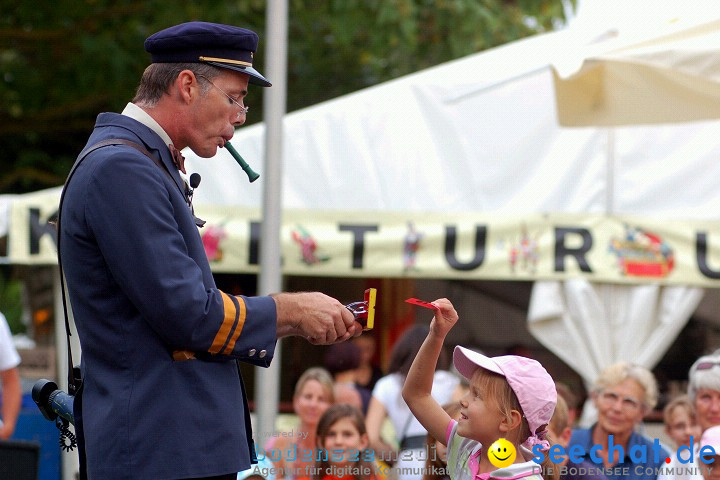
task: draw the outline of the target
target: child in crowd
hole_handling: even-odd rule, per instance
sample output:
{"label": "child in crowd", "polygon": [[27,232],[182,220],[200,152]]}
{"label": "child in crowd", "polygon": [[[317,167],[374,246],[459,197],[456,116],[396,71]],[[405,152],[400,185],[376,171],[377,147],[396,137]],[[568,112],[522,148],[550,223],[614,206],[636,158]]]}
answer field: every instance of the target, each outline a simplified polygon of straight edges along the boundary
{"label": "child in crowd", "polygon": [[315,480],[334,480],[338,479],[359,480],[376,480],[380,479],[372,450],[368,450],[369,441],[365,425],[365,420],[360,410],[350,405],[344,404],[335,404],[324,413],[318,424],[316,433],[318,450],[315,466],[311,476]]}
{"label": "child in crowd", "polygon": [[665,431],[670,438],[676,443],[676,448],[683,446],[693,447],[693,443],[699,441],[700,435],[700,428],[696,421],[694,409],[688,395],[680,395],[668,403],[663,410],[663,416],[665,427]]}
{"label": "child in crowd", "polygon": [[[678,480],[691,479],[690,475],[683,473],[683,468],[687,468],[689,459],[696,457],[699,446],[701,431],[700,426],[697,424],[693,405],[690,400],[688,395],[681,395],[676,397],[667,404],[663,410],[663,417],[666,434],[676,443],[676,450],[670,457],[672,462],[658,475],[657,480]],[[699,478],[700,474],[695,476]]]}
{"label": "child in crowd", "polygon": [[[548,432],[548,438],[552,443],[562,446],[563,450],[567,453],[572,432],[569,409],[563,395],[558,395],[556,407],[549,425]],[[606,480],[606,476],[602,473],[602,469],[584,459],[577,463],[571,461],[568,455],[565,455],[562,461],[555,464],[556,468],[561,472],[565,472],[560,475],[560,480]]]}
{"label": "child in crowd", "polygon": [[[445,445],[436,439],[432,435],[428,434],[426,440],[427,459],[423,476],[423,480],[449,480],[449,476],[447,473],[447,450]],[[453,420],[459,420],[461,404],[457,401],[443,406],[443,408]]]}
{"label": "child in crowd", "polygon": [[[547,429],[557,401],[556,386],[547,371],[535,360],[511,355],[491,358],[457,345],[454,351],[454,365],[461,374],[470,380],[470,391],[461,401],[461,417],[459,422],[452,419],[431,396],[433,373],[445,339],[449,331],[457,321],[458,315],[450,301],[445,298],[432,302],[436,309],[429,333],[410,369],[403,388],[403,397],[415,416],[432,435],[448,447],[448,470],[452,480],[473,480],[477,477],[541,480],[543,470],[555,480],[558,472],[547,455],[550,444],[546,439]],[[512,455],[500,457],[491,446],[501,438],[512,445],[504,448],[517,454],[513,461]],[[536,446],[545,453],[542,466],[532,461],[534,454],[531,450]],[[498,468],[493,462],[501,464]]]}

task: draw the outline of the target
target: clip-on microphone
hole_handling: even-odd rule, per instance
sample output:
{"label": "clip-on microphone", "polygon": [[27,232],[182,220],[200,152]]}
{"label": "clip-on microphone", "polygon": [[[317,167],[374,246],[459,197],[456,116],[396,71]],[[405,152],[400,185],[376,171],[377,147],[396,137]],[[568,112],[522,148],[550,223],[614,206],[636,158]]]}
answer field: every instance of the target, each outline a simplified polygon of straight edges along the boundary
{"label": "clip-on microphone", "polygon": [[199,185],[201,180],[201,176],[197,173],[190,174],[189,182],[189,186],[186,186],[186,200],[190,208],[194,218],[195,222],[198,227],[202,227],[205,225],[206,221],[199,218],[194,214],[194,209],[192,206],[192,200],[194,191]]}
{"label": "clip-on microphone", "polygon": [[189,178],[189,183],[186,183],[186,199],[188,206],[192,206],[192,198],[194,193],[194,189],[196,189],[199,185],[201,180],[201,176],[197,173],[192,173]]}
{"label": "clip-on microphone", "polygon": [[194,189],[198,187],[200,183],[201,179],[201,177],[198,173],[194,173],[190,175],[189,181],[190,187]]}

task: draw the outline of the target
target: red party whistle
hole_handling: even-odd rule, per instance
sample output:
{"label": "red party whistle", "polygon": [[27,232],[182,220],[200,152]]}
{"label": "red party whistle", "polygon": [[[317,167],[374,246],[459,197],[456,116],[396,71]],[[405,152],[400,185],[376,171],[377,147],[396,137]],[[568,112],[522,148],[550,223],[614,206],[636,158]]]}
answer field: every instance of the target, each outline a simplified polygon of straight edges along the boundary
{"label": "red party whistle", "polygon": [[405,300],[406,303],[408,303],[433,310],[438,310],[438,307],[429,302],[424,301],[416,298],[410,298]]}

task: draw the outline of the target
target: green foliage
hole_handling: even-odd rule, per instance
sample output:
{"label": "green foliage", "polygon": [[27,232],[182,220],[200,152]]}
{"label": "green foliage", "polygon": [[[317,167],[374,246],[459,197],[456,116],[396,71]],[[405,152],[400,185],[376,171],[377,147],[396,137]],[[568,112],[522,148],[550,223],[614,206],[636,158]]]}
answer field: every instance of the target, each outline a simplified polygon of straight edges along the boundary
{"label": "green foliage", "polygon": [[[149,58],[143,47],[143,39],[162,28],[193,19],[247,26],[262,36],[257,68],[262,70],[265,11],[264,0],[207,0],[202,2],[171,0],[59,0],[52,2],[22,2],[0,15],[0,141],[3,145],[0,160],[7,167],[0,175],[0,192],[23,192],[61,184],[74,159],[84,144],[100,111],[120,111],[132,96]],[[497,45],[552,28],[565,19],[561,0],[289,0],[289,21],[288,110],[294,110]],[[262,112],[260,91],[253,91],[248,98],[254,112]],[[248,123],[261,120],[251,114]]]}
{"label": "green foliage", "polygon": [[533,34],[551,30],[565,20],[562,2],[558,0],[527,0],[517,1],[495,0],[338,0],[323,2],[308,0],[291,0],[288,100],[290,110],[324,100]]}
{"label": "green foliage", "polygon": [[13,334],[22,333],[26,331],[26,327],[22,322],[22,281],[15,279],[11,279],[4,271],[0,271],[0,311],[6,318]]}
{"label": "green foliage", "polygon": [[0,192],[24,192],[61,184],[92,129],[97,114],[103,111],[119,111],[132,96],[149,57],[143,48],[144,38],[163,28],[193,19],[251,25],[264,15],[262,2],[147,0],[59,0],[54,2],[19,2],[15,8],[6,8],[0,19],[0,142],[3,146],[0,159],[5,168],[0,176]]}

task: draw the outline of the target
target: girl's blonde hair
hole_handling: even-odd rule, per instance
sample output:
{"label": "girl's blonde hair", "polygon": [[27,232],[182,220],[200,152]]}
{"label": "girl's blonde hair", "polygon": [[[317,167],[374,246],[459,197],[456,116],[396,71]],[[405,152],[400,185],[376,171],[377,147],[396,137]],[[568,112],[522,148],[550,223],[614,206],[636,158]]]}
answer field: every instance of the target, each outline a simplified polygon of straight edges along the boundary
{"label": "girl's blonde hair", "polygon": [[676,408],[683,408],[687,412],[688,416],[693,422],[696,420],[695,411],[694,407],[690,400],[689,396],[685,394],[676,397],[672,400],[664,407],[663,412],[663,418],[665,425],[669,425],[672,419],[671,416],[673,412]]}
{"label": "girl's blonde hair", "polygon": [[[507,439],[519,448],[532,434],[517,396],[510,386],[505,377],[483,368],[478,368],[474,373],[471,380],[471,384],[482,393],[486,403],[492,407],[493,403],[498,409],[500,414],[509,420],[511,419],[511,412],[514,410],[520,413],[522,419],[519,427],[508,433]],[[553,464],[547,454],[543,462],[539,465],[542,469],[542,477],[547,480],[556,480],[560,477],[558,465]],[[517,454],[522,455],[518,448]]]}
{"label": "girl's blonde hair", "polygon": [[299,396],[306,383],[311,380],[314,380],[321,384],[328,396],[328,402],[332,404],[334,401],[334,396],[333,379],[327,370],[321,367],[311,367],[303,372],[296,383],[294,393],[294,397]]}
{"label": "girl's blonde hair", "polygon": [[[324,444],[330,429],[334,424],[343,419],[349,419],[357,430],[360,436],[367,435],[365,419],[361,411],[355,407],[347,404],[336,404],[329,407],[321,417],[318,423],[316,433],[316,440],[318,447],[318,453],[316,459],[316,468],[313,477],[316,480],[321,480],[327,476],[337,476],[332,473],[330,464],[328,458],[329,454],[325,451]],[[360,474],[356,475],[348,475],[348,478],[353,478],[356,480],[369,480],[375,478],[375,466],[371,456],[366,449],[358,453],[359,460],[353,467]]]}
{"label": "girl's blonde hair", "polygon": [[550,429],[555,435],[560,436],[565,429],[569,427],[569,410],[566,402],[562,396],[558,396],[555,410],[552,417],[549,425]]}

